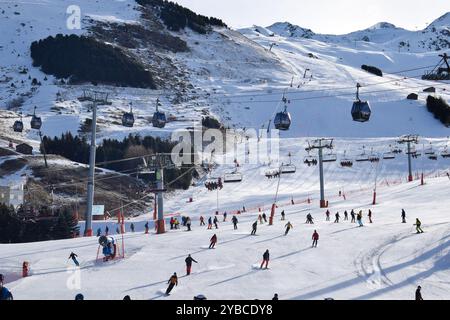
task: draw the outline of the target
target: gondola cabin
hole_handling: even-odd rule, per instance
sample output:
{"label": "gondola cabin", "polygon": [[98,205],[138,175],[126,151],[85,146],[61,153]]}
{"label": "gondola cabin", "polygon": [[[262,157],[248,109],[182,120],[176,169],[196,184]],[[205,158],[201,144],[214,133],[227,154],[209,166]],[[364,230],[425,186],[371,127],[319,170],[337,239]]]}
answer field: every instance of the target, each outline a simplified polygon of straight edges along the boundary
{"label": "gondola cabin", "polygon": [[37,107],[35,105],[34,109],[34,113],[31,120],[30,124],[32,129],[39,130],[41,130],[40,129],[42,125],[42,121],[40,117],[36,116],[36,109]]}
{"label": "gondola cabin", "polygon": [[371,110],[370,105],[368,101],[362,101],[359,97],[359,88],[361,87],[359,83],[358,82],[357,87],[356,99],[353,103],[352,110],[351,108],[351,113],[353,120],[354,121],[361,122],[365,122],[369,121],[371,114]]}
{"label": "gondola cabin", "polygon": [[18,120],[14,122],[13,127],[14,132],[22,132],[23,130],[23,122],[20,120]]}

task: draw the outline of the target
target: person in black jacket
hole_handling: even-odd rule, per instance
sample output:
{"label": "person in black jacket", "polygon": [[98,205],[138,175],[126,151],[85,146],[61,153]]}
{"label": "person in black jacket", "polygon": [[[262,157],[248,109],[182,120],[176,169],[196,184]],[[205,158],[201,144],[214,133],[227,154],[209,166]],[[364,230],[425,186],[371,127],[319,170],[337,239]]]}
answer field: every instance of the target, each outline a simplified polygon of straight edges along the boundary
{"label": "person in black jacket", "polygon": [[269,258],[270,258],[269,250],[267,249],[263,255],[263,260],[261,264],[260,269],[262,269],[265,263],[265,269],[268,269]]}
{"label": "person in black jacket", "polygon": [[257,227],[258,224],[256,220],[252,225],[252,228],[251,235],[256,235]]}
{"label": "person in black jacket", "polygon": [[187,258],[185,259],[186,265],[186,275],[190,275],[191,272],[192,262],[199,263],[194,259],[192,258],[190,254],[189,254]]}
{"label": "person in black jacket", "polygon": [[170,295],[170,293],[174,287],[178,285],[178,278],[176,273],[174,273],[170,278],[167,283],[169,284],[169,285],[167,289],[165,294],[168,295]]}
{"label": "person in black jacket", "polygon": [[78,263],[77,258],[78,256],[73,252],[71,252],[70,256],[69,254],[69,259],[73,259],[72,260],[77,267],[79,267],[79,261]]}
{"label": "person in black jacket", "polygon": [[418,286],[415,293],[415,299],[416,301],[423,300],[421,293],[421,286]]}
{"label": "person in black jacket", "polygon": [[1,273],[0,276],[0,300],[13,300],[13,296],[11,292],[5,287],[4,286],[3,281],[4,283],[4,277]]}
{"label": "person in black jacket", "polygon": [[278,295],[279,294],[275,293],[273,298],[271,299],[274,300],[279,300]]}
{"label": "person in black jacket", "polygon": [[406,223],[406,213],[404,209],[402,209],[402,215],[401,213],[402,223]]}
{"label": "person in black jacket", "polygon": [[238,220],[236,216],[233,216],[232,221],[234,228],[234,230],[237,230],[238,228],[237,226]]}
{"label": "person in black jacket", "polygon": [[265,213],[264,214],[263,212],[262,217],[265,223],[267,223],[267,217]]}

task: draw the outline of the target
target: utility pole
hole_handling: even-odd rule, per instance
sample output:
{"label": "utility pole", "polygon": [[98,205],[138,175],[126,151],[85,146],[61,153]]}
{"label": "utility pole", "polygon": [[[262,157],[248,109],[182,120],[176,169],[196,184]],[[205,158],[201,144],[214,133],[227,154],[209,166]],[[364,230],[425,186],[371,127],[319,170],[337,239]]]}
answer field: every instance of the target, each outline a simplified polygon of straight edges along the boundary
{"label": "utility pole", "polygon": [[95,173],[96,151],[96,131],[97,109],[97,103],[100,101],[105,101],[105,99],[100,99],[101,93],[97,92],[93,92],[91,96],[92,98],[92,120],[91,133],[90,154],[89,171],[89,175],[87,189],[87,207],[85,219],[85,236],[89,237],[93,235],[92,226],[92,214],[94,198],[94,177]]}
{"label": "utility pole", "polygon": [[406,143],[407,145],[408,165],[408,181],[411,182],[413,181],[412,166],[412,160],[411,143],[417,144],[418,142],[418,135],[406,135],[401,137],[400,137],[398,141],[399,144],[403,144]]}
{"label": "utility pole", "polygon": [[325,199],[324,183],[323,164],[323,149],[333,149],[333,139],[332,139],[320,138],[322,139],[317,139],[307,144],[309,145],[305,150],[309,152],[312,150],[316,149],[318,150],[319,164],[320,186],[320,208],[326,208],[328,207],[328,203]]}

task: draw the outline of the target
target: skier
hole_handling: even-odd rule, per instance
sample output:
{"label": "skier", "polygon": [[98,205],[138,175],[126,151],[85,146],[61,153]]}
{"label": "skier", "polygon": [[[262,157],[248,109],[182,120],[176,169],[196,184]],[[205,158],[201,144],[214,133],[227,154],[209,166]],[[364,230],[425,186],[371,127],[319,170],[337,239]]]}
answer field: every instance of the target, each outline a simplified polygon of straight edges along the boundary
{"label": "skier", "polygon": [[401,213],[402,223],[406,223],[406,213],[404,209],[402,209],[402,215]]}
{"label": "skier", "polygon": [[97,237],[100,237],[101,235],[101,228],[98,228],[97,231]]}
{"label": "skier", "polygon": [[279,300],[278,295],[279,294],[275,293],[273,298],[271,299],[274,300]]}
{"label": "skier", "polygon": [[135,232],[135,227],[133,223],[131,223],[130,228],[133,233]]}
{"label": "skier", "polygon": [[186,220],[187,231],[191,231],[191,221],[190,217],[187,217]]}
{"label": "skier", "polygon": [[200,216],[200,226],[204,226],[205,225],[204,218],[203,216]]}
{"label": "skier", "polygon": [[4,286],[4,277],[1,273],[0,275],[0,301],[5,300],[13,300],[13,296],[9,290],[5,287]]}
{"label": "skier", "polygon": [[338,211],[335,215],[336,218],[335,219],[334,223],[339,223],[339,220],[340,216]]}
{"label": "skier", "polygon": [[170,295],[171,290],[172,292],[173,287],[178,285],[178,278],[176,272],[170,277],[170,278],[167,283],[169,284],[169,285],[167,289],[165,294],[168,295]]}
{"label": "skier", "polygon": [[257,225],[257,221],[256,221],[252,224],[252,228],[251,235],[256,235],[257,227],[258,223]]}
{"label": "skier", "polygon": [[293,225],[289,222],[285,225],[286,229],[285,232],[285,236],[286,236],[291,228],[293,228]]}
{"label": "skier", "polygon": [[421,233],[425,233],[424,232],[421,228],[421,222],[417,217],[416,219],[416,223],[413,225],[417,227],[416,228],[417,234]]}
{"label": "skier", "polygon": [[356,219],[359,225],[359,227],[363,227],[362,218],[362,211],[361,209],[357,215]]}
{"label": "skier", "polygon": [[263,255],[263,260],[260,266],[260,269],[262,269],[264,264],[265,264],[265,269],[268,269],[269,258],[270,258],[269,250],[267,249]]}
{"label": "skier", "polygon": [[215,216],[213,221],[215,226],[215,229],[218,229],[218,221],[217,216]]}
{"label": "skier", "polygon": [[309,224],[314,224],[312,215],[310,214],[307,215],[307,219],[306,223]]}
{"label": "skier", "polygon": [[199,263],[194,259],[192,258],[190,254],[189,254],[187,258],[185,259],[186,265],[186,275],[190,275],[191,272],[192,262]]}
{"label": "skier", "polygon": [[212,229],[212,219],[210,216],[208,219],[208,225],[207,229]]}
{"label": "skier", "polygon": [[318,242],[319,238],[319,235],[317,231],[315,229],[314,232],[312,236],[313,244],[312,242],[312,247],[317,247]]}
{"label": "skier", "polygon": [[210,240],[210,244],[209,249],[213,249],[214,248],[216,243],[217,243],[217,237],[215,233],[211,238]]}
{"label": "skier", "polygon": [[344,221],[348,221],[348,213],[345,209],[344,214]]}
{"label": "skier", "polygon": [[372,213],[370,209],[369,209],[368,213],[369,223],[373,223],[372,220]]}
{"label": "skier", "polygon": [[328,209],[325,214],[326,214],[326,221],[330,221],[330,213]]}
{"label": "skier", "polygon": [[262,216],[260,213],[258,216],[259,223],[262,224],[263,223],[262,220]]}
{"label": "skier", "polygon": [[227,212],[224,212],[223,215],[223,222],[226,222],[227,214]]}
{"label": "skier", "polygon": [[415,293],[415,300],[418,301],[423,300],[421,293],[421,286],[418,286]]}
{"label": "skier", "polygon": [[285,214],[284,209],[281,213],[281,220],[284,221],[285,219]]}
{"label": "skier", "polygon": [[68,259],[72,259],[72,260],[77,267],[79,267],[79,263],[76,258],[78,257],[74,252],[70,252],[72,253],[70,254]]}
{"label": "skier", "polygon": [[263,212],[262,217],[265,223],[267,223],[267,217],[265,213],[264,214]]}
{"label": "skier", "polygon": [[236,216],[233,216],[232,221],[234,228],[234,230],[237,230],[238,229],[237,224],[238,224],[238,220]]}
{"label": "skier", "polygon": [[149,230],[149,226],[147,221],[144,227],[145,227],[145,233],[148,234]]}

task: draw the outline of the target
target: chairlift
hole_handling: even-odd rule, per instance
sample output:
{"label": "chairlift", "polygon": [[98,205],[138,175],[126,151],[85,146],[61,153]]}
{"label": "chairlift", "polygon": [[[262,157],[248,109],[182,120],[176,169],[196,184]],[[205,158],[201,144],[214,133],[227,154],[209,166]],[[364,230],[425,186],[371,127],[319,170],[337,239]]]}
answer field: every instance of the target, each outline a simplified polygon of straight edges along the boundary
{"label": "chairlift", "polygon": [[396,154],[401,154],[403,152],[402,149],[398,146],[394,146],[392,147],[391,145],[391,153]]}
{"label": "chairlift", "polygon": [[340,163],[341,167],[352,167],[353,165],[353,161],[349,158],[346,157],[346,151],[344,151],[344,156],[341,158]]}
{"label": "chairlift", "polygon": [[337,160],[337,155],[334,153],[332,153],[331,150],[328,154],[324,155],[322,162],[327,163],[332,162],[336,162]]}
{"label": "chairlift", "polygon": [[277,113],[274,119],[274,125],[276,129],[285,131],[289,130],[291,123],[291,116],[289,112],[287,110],[287,105],[285,105],[284,110],[285,111],[279,112]]}
{"label": "chairlift", "polygon": [[436,153],[434,152],[431,154],[426,155],[429,157],[427,158],[434,161],[438,160],[438,157]]}
{"label": "chairlift", "polygon": [[373,163],[379,162],[380,160],[380,159],[379,155],[373,152],[373,150],[372,148],[370,155],[368,157],[369,161]]}
{"label": "chairlift", "polygon": [[436,153],[434,151],[432,145],[430,142],[429,148],[428,146],[424,151],[424,154],[427,155],[432,155]]}
{"label": "chairlift", "polygon": [[441,157],[446,158],[450,158],[450,150],[449,152],[447,145],[441,153]]}
{"label": "chairlift", "polygon": [[361,86],[358,82],[357,85],[356,99],[353,103],[352,109],[351,110],[351,114],[354,122],[355,121],[360,122],[364,122],[369,121],[371,114],[371,109],[368,101],[364,101],[360,100],[359,95],[359,89]]}
{"label": "chairlift", "polygon": [[132,109],[132,105],[130,102],[130,112],[125,112],[122,117],[122,125],[126,127],[133,127],[135,121]]}
{"label": "chairlift", "polygon": [[236,171],[233,171],[235,172],[225,174],[223,179],[224,183],[237,183],[242,181],[243,179],[243,178],[242,174]]}
{"label": "chairlift", "polygon": [[438,56],[442,58],[434,68],[434,69],[425,73],[422,77],[423,80],[433,80],[437,81],[442,80],[450,80],[450,66],[448,62],[449,56],[445,53]]}
{"label": "chairlift", "polygon": [[283,174],[291,174],[296,172],[296,166],[292,164],[291,158],[291,154],[289,151],[289,164],[282,164],[280,167],[280,172]]}
{"label": "chairlift", "polygon": [[363,146],[363,152],[361,154],[356,157],[355,161],[358,162],[364,162],[369,161],[369,158],[365,151],[365,146]]}
{"label": "chairlift", "polygon": [[167,119],[165,113],[159,111],[160,101],[161,100],[157,99],[156,106],[156,111],[153,115],[152,122],[153,127],[162,128],[164,128],[167,122]]}
{"label": "chairlift", "polygon": [[391,160],[396,158],[395,153],[391,152],[387,152],[383,153],[383,159],[386,160]]}
{"label": "chairlift", "polygon": [[304,159],[303,163],[309,166],[316,166],[318,163],[318,161],[316,157],[310,155],[308,151],[308,154]]}
{"label": "chairlift", "polygon": [[42,125],[42,121],[40,117],[36,116],[36,107],[37,109],[36,105],[34,108],[34,112],[30,123],[32,129],[40,130],[40,129]]}
{"label": "chairlift", "polygon": [[13,128],[14,132],[22,132],[24,127],[22,119],[22,115],[20,113],[20,120],[16,120],[13,125]]}

